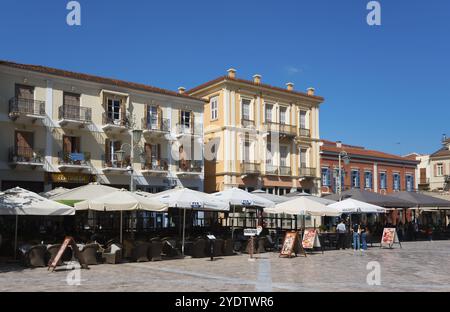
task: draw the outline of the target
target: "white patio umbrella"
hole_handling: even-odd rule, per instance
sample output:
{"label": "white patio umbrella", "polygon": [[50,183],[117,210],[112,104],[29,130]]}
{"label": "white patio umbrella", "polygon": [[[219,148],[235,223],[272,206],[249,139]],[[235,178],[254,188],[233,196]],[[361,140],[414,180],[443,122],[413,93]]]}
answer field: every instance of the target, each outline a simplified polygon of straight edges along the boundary
{"label": "white patio umbrella", "polygon": [[[236,206],[251,207],[256,207],[267,208],[274,207],[275,203],[269,200],[264,198],[237,188],[232,188],[221,192],[213,193],[212,196],[224,202],[229,203],[229,205],[233,207],[233,215],[235,214],[235,210]],[[234,221],[232,224],[232,238],[234,238]]]}
{"label": "white patio umbrella", "polygon": [[272,194],[266,192],[262,190],[256,190],[250,193],[260,197],[261,197],[270,201],[271,201],[276,204],[288,201],[290,200],[289,198]]}
{"label": "white patio umbrella", "polygon": [[229,211],[229,205],[225,202],[219,200],[208,194],[185,188],[176,188],[152,195],[149,195],[151,199],[157,200],[172,208],[183,209],[183,220],[182,243],[182,254],[184,255],[185,236],[186,210],[189,209],[200,211]]}
{"label": "white patio umbrella", "polygon": [[305,216],[333,216],[331,217],[339,216],[341,213],[336,209],[329,206],[324,205],[312,199],[308,196],[299,196],[290,200],[276,205],[275,208],[265,208],[264,212],[268,213],[281,214],[285,214]]}
{"label": "white patio umbrella", "polygon": [[351,214],[374,213],[386,213],[386,209],[382,207],[374,205],[350,198],[339,202],[337,202],[328,206],[329,208],[333,208],[338,210],[341,214],[345,213],[346,214]]}
{"label": "white patio umbrella", "polygon": [[95,199],[101,196],[109,194],[118,191],[118,189],[113,187],[108,186],[97,183],[89,183],[89,184],[69,190],[60,194],[50,197],[51,200],[60,201],[81,201]]}
{"label": "white patio umbrella", "polygon": [[60,195],[68,191],[69,191],[69,189],[62,187],[58,187],[54,189],[46,192],[39,193],[39,195],[40,195],[46,198],[50,198],[54,196]]}
{"label": "white patio umbrella", "polygon": [[0,215],[16,215],[15,226],[15,231],[14,254],[16,254],[17,246],[18,217],[27,215],[40,216],[66,216],[75,214],[75,209],[71,207],[45,198],[33,192],[17,187],[0,193]]}
{"label": "white patio umbrella", "polygon": [[120,211],[120,241],[122,244],[123,211],[130,211],[143,210],[148,211],[163,212],[167,211],[167,205],[160,202],[152,198],[144,197],[132,192],[130,192],[124,189],[117,190],[113,192],[90,200],[86,200],[75,204],[75,210],[82,210],[107,211]]}

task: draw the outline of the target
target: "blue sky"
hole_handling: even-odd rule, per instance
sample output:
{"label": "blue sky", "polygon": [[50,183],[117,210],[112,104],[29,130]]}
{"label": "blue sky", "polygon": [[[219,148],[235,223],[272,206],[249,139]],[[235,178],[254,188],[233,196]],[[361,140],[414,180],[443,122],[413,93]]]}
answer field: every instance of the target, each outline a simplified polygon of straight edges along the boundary
{"label": "blue sky", "polygon": [[321,109],[321,137],[399,154],[412,152],[429,153],[439,148],[442,133],[450,134],[450,0],[382,0],[382,26],[370,28],[366,22],[368,0],[298,0],[268,1],[262,0],[218,1],[214,0],[144,1],[81,0],[82,18],[80,27],[69,27],[66,23],[66,0],[44,0],[36,1],[2,0],[0,6],[0,59],[43,65],[145,83],[174,90],[181,85],[189,88],[224,74],[229,67],[237,68],[240,78],[250,78],[254,73],[262,74],[264,82],[281,86],[292,80],[301,91],[313,86],[326,100]]}

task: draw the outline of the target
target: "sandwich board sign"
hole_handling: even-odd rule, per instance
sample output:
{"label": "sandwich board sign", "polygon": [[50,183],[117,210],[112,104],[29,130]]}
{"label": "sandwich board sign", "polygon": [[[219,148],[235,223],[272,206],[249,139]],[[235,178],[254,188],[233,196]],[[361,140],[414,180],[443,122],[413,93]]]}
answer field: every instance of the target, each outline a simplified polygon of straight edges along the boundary
{"label": "sandwich board sign", "polygon": [[318,231],[315,229],[306,229],[303,236],[302,245],[304,249],[309,249],[320,248],[323,246],[321,246],[318,234]]}
{"label": "sandwich board sign", "polygon": [[51,270],[52,272],[56,269],[57,265],[60,261],[65,251],[69,245],[72,247],[73,252],[75,256],[78,260],[82,268],[87,269],[88,269],[88,265],[87,265],[74,240],[72,237],[66,237],[58,252],[54,258],[49,261],[48,266],[48,270],[52,269]]}
{"label": "sandwich board sign", "polygon": [[393,248],[394,243],[395,244],[399,244],[400,246],[400,248],[402,248],[401,244],[399,240],[398,235],[395,228],[384,228],[382,237],[380,247],[381,248],[387,245],[389,248]]}
{"label": "sandwich board sign", "polygon": [[291,231],[293,232],[286,232],[286,233],[280,253],[280,257],[286,257],[291,258],[293,254],[296,256],[300,253],[304,255],[306,258],[306,254],[300,241],[300,237],[296,231]]}

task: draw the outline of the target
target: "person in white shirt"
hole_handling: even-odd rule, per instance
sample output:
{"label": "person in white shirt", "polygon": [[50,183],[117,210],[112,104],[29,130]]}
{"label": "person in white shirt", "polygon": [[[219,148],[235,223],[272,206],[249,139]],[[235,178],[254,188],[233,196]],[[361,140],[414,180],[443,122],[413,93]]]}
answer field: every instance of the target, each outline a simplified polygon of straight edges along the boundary
{"label": "person in white shirt", "polygon": [[336,228],[337,234],[338,236],[336,249],[344,249],[345,251],[345,240],[347,229],[346,231],[346,226],[343,219],[342,218],[339,224],[338,224]]}

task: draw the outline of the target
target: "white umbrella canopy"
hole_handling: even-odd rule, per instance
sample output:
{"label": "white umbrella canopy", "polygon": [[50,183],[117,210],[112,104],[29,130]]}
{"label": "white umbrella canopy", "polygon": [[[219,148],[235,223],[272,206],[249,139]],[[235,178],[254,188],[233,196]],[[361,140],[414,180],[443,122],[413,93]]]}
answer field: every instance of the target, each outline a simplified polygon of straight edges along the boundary
{"label": "white umbrella canopy", "polygon": [[237,188],[233,188],[212,194],[210,195],[215,198],[222,201],[234,206],[253,206],[267,208],[274,207],[275,203],[269,200],[251,193],[245,191]]}
{"label": "white umbrella canopy", "polygon": [[46,192],[39,193],[39,195],[40,195],[46,198],[50,198],[54,196],[60,195],[70,190],[71,189],[69,189],[62,187],[58,187],[54,189]]}
{"label": "white umbrella canopy", "polygon": [[386,213],[387,210],[385,208],[367,203],[350,198],[330,205],[327,207],[337,209],[341,214],[345,213],[347,214],[370,213]]}
{"label": "white umbrella canopy", "polygon": [[286,202],[281,203],[276,205],[275,208],[267,208],[263,211],[267,213],[280,214],[284,214],[306,216],[338,216],[342,214],[335,208],[331,208],[314,200],[308,196],[299,196]]}
{"label": "white umbrella canopy", "polygon": [[75,215],[75,209],[71,207],[45,198],[33,192],[17,187],[0,193],[0,215],[23,215],[46,216],[60,216]]}
{"label": "white umbrella canopy", "polygon": [[91,183],[86,185],[69,190],[66,192],[50,197],[51,200],[62,201],[81,201],[95,199],[101,196],[109,194],[119,190],[116,188],[100,184],[98,183]]}
{"label": "white umbrella canopy", "polygon": [[270,201],[271,201],[276,204],[284,202],[289,201],[289,198],[272,194],[266,192],[262,190],[257,190],[250,193],[260,197],[261,197]]}
{"label": "white umbrella canopy", "polygon": [[171,208],[188,209],[207,211],[228,211],[229,207],[228,203],[219,200],[208,194],[186,188],[177,188],[154,194],[149,195],[151,199],[157,200]]}
{"label": "white umbrella canopy", "polygon": [[21,216],[71,216],[75,215],[75,209],[72,207],[47,199],[33,192],[17,187],[16,188],[10,189],[0,193],[0,215],[16,215],[14,246],[14,257],[16,257],[18,230],[18,217]]}
{"label": "white umbrella canopy", "polygon": [[76,210],[112,211],[129,211],[142,210],[159,212],[163,212],[167,211],[167,205],[160,202],[152,198],[141,196],[123,189],[119,190],[117,189],[113,192],[90,200],[86,200],[75,204]]}

